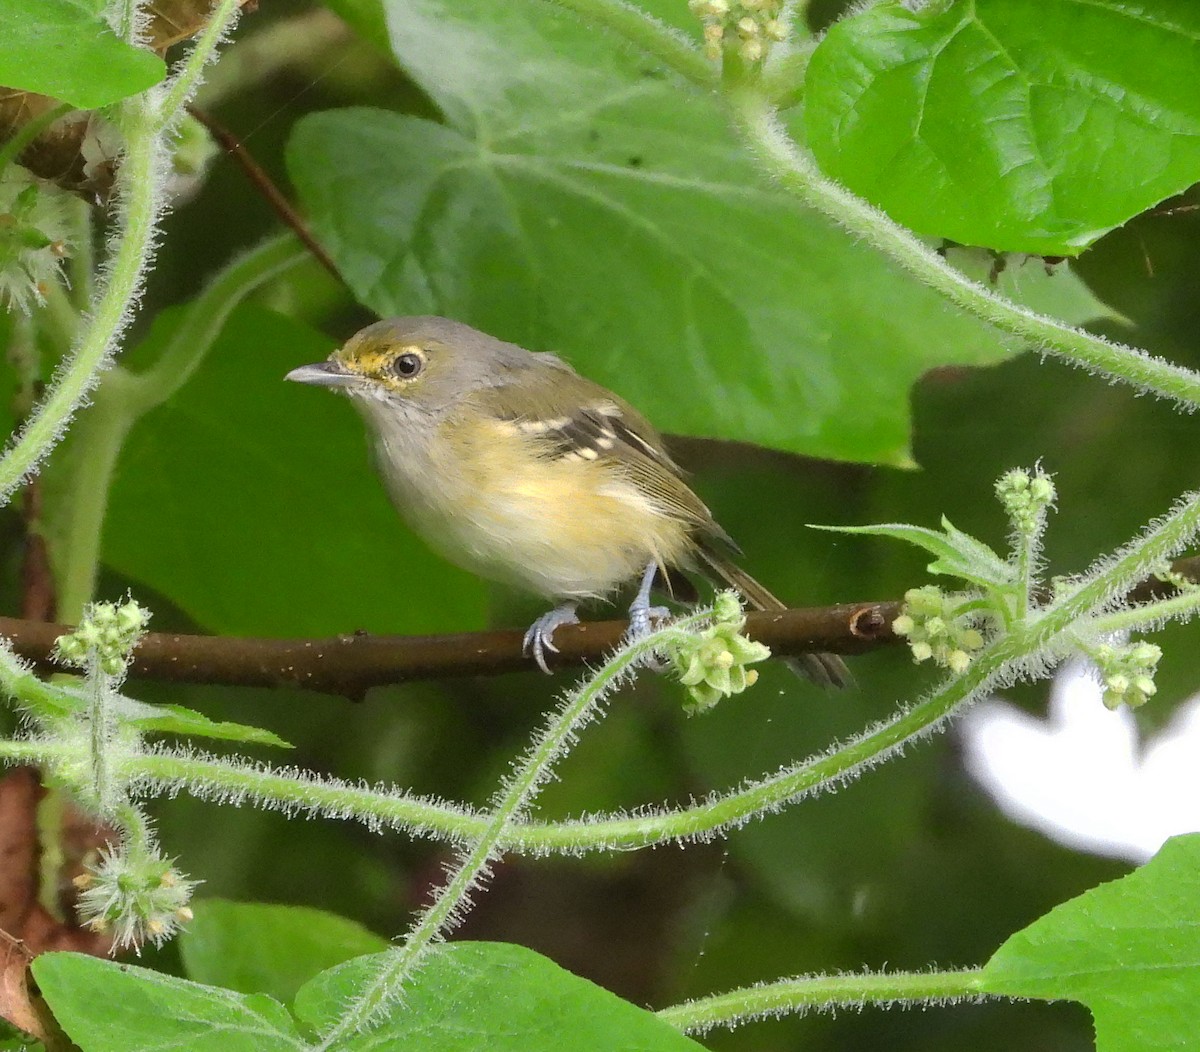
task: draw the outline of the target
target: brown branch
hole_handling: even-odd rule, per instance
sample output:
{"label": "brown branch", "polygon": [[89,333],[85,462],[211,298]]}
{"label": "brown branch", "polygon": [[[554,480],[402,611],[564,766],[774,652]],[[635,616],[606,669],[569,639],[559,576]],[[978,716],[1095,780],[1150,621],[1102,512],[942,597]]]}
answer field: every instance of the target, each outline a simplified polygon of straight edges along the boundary
{"label": "brown branch", "polygon": [[342,284],[347,283],[334,262],[311,233],[302,219],[266,171],[260,166],[241,141],[231,132],[206,112],[188,104],[187,112],[206,127],[215,139],[242,169],[251,183],[281,219],[297,236],[315,258]]}
{"label": "brown branch", "polygon": [[[533,662],[522,653],[522,632],[501,630],[436,636],[380,636],[358,633],[319,639],[275,639],[148,633],[135,651],[130,673],[132,677],[172,682],[265,687],[291,686],[360,700],[370,687],[429,679],[533,670]],[[747,635],[768,645],[778,657],[815,652],[858,654],[899,642],[890,628],[901,607],[899,601],[880,601],[781,611],[777,613],[751,612],[747,618]],[[560,653],[548,657],[555,667],[569,667],[599,660],[619,643],[628,625],[623,619],[563,626],[553,636]],[[71,630],[67,626],[0,616],[0,637],[9,639],[18,655],[50,671],[49,655],[58,636]],[[1174,587],[1154,579],[1142,582],[1128,594],[1138,604],[1174,594]],[[1200,581],[1200,556],[1177,561],[1172,568],[1188,579]]]}
{"label": "brown branch", "polygon": [[[533,662],[522,653],[522,631],[500,631],[433,636],[379,636],[361,633],[326,638],[296,640],[147,633],[135,651],[130,673],[133,677],[176,682],[270,687],[291,686],[358,699],[371,687],[434,678],[533,670]],[[747,632],[782,656],[814,651],[861,652],[892,640],[890,625],[899,610],[899,603],[883,602],[749,614]],[[598,660],[618,644],[628,625],[625,621],[586,622],[560,628],[553,638],[560,651],[549,660],[559,668]],[[57,637],[71,630],[66,626],[0,616],[0,636],[9,639],[18,655],[49,671],[49,655]]]}

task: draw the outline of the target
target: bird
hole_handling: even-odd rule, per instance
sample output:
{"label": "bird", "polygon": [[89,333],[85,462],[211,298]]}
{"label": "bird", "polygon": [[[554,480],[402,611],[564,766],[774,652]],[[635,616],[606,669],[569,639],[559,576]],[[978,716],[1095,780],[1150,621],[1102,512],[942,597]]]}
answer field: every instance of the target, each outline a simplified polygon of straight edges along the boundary
{"label": "bird", "polygon": [[[680,575],[690,571],[736,591],[752,610],[784,610],[787,606],[734,562],[741,550],[691,488],[654,427],[622,398],[579,373],[556,354],[532,351],[437,315],[383,319],[360,330],[324,361],[291,370],[284,378],[347,395],[364,419],[372,441],[374,463],[395,507],[416,533],[445,558],[471,572],[556,602],[525,633],[524,649],[544,672],[557,628],[578,622],[577,608],[584,600],[604,598],[636,580],[638,592],[630,608],[630,636],[643,635],[666,610],[650,603],[655,584],[688,589]],[[818,653],[788,660],[797,670],[821,686],[846,686],[851,676],[838,656]]]}

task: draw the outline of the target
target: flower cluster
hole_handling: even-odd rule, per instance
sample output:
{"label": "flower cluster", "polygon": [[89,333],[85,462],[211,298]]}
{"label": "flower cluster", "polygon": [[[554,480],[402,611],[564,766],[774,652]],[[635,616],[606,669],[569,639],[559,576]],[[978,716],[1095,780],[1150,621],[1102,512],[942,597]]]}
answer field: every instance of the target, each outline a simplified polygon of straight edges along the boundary
{"label": "flower cluster", "polygon": [[130,653],[143,633],[150,616],[148,611],[132,599],[120,605],[108,602],[90,604],[85,610],[79,625],[73,633],[59,637],[56,643],[56,657],[61,663],[78,667],[86,667],[94,658],[100,671],[110,675],[118,675],[124,670]]}
{"label": "flower cluster", "polygon": [[28,314],[32,304],[44,302],[49,282],[55,278],[62,260],[69,254],[71,225],[69,205],[64,195],[51,186],[40,184],[22,168],[10,164],[0,176],[0,304]]}
{"label": "flower cluster", "polygon": [[139,947],[149,940],[159,947],[194,916],[187,905],[198,882],[184,878],[174,867],[174,859],[165,859],[156,851],[138,853],[123,847],[101,849],[99,861],[74,880],[78,889],[77,910],[81,922],[96,932],[113,932],[113,950]]}
{"label": "flower cluster", "polygon": [[746,62],[755,63],[765,58],[772,43],[784,40],[786,36],[786,27],[781,19],[783,0],[689,0],[689,8],[703,22],[706,54],[713,60],[720,58],[726,42],[736,42],[737,51]]}
{"label": "flower cluster", "polygon": [[1038,468],[1033,474],[1021,469],[1010,470],[998,480],[995,488],[997,496],[1017,531],[1023,535],[1030,536],[1040,533],[1045,520],[1045,513],[1055,500],[1056,492],[1051,478]]}
{"label": "flower cluster", "polygon": [[737,598],[732,592],[723,592],[715,599],[712,624],[706,629],[692,633],[670,651],[670,660],[680,680],[688,689],[691,701],[687,708],[690,713],[702,712],[714,706],[721,698],[740,693],[757,681],[758,672],[745,666],[766,659],[770,654],[769,648],[742,635],[746,617]]}
{"label": "flower cluster", "polygon": [[976,610],[963,611],[962,607],[973,600],[945,593],[938,586],[931,585],[908,590],[905,595],[903,613],[892,622],[894,633],[907,639],[914,659],[918,663],[931,660],[959,675],[966,670],[973,654],[983,646],[984,636],[975,626]]}
{"label": "flower cluster", "polygon": [[1143,640],[1122,646],[1103,644],[1087,651],[1095,663],[1104,689],[1103,702],[1108,709],[1117,709],[1122,703],[1134,709],[1146,703],[1158,690],[1153,678],[1163,651],[1156,645]]}

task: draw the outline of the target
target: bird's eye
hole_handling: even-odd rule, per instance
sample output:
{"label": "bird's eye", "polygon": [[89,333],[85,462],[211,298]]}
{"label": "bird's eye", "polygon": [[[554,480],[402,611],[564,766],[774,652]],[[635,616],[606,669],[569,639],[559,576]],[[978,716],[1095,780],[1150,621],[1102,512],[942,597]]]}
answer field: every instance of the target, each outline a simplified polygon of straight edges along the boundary
{"label": "bird's eye", "polygon": [[406,353],[397,357],[392,365],[393,370],[399,377],[407,379],[413,377],[419,373],[424,365],[421,357],[414,353]]}

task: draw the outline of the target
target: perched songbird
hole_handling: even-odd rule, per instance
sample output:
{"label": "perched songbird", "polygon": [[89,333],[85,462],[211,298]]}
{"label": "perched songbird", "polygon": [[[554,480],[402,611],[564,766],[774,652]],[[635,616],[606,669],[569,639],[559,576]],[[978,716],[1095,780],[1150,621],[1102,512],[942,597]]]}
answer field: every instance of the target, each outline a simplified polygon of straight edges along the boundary
{"label": "perched songbird", "polygon": [[[658,611],[649,604],[656,575],[667,583],[670,570],[692,570],[735,589],[756,610],[784,609],[785,605],[730,560],[739,549],[689,487],[652,426],[629,405],[552,354],[532,352],[445,318],[423,316],[384,320],[361,330],[324,362],[297,368],[286,379],[335,389],[349,396],[372,432],[376,464],[396,507],[416,532],[447,559],[483,577],[503,582],[561,603],[532,624],[524,643],[542,669],[556,628],[577,621],[576,608],[581,600],[606,596],[627,583],[641,581],[630,615],[632,633],[645,631]],[[803,672],[821,685],[843,685],[849,672],[837,657],[821,653],[801,658]]]}

